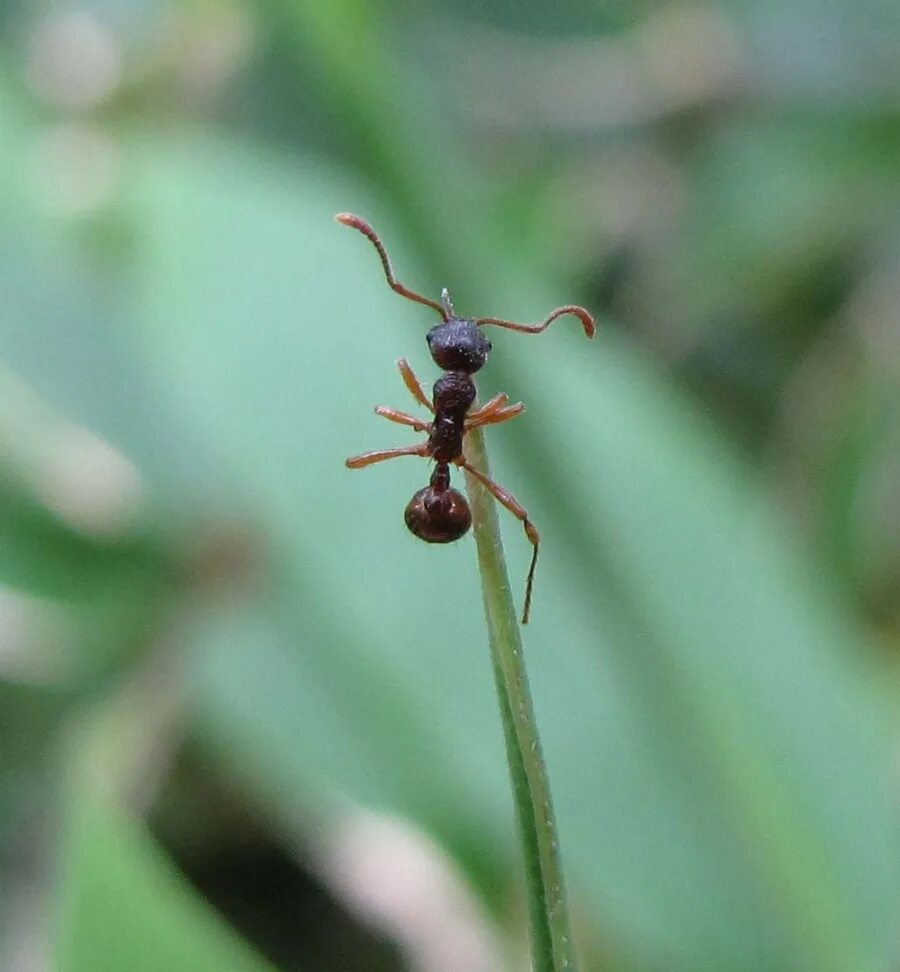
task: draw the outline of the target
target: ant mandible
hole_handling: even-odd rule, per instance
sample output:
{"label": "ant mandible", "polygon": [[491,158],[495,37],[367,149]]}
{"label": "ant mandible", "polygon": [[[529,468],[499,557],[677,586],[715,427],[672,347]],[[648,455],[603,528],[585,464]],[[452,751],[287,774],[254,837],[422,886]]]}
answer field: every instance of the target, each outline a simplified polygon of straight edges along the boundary
{"label": "ant mandible", "polygon": [[588,339],[596,333],[593,318],[584,308],[572,305],[560,306],[537,325],[524,325],[497,318],[464,318],[457,315],[447,289],[442,290],[441,304],[410,290],[396,280],[385,246],[367,221],[350,213],[340,213],[335,220],[366,235],[378,253],[389,285],[400,296],[435,309],[443,320],[425,335],[431,356],[444,373],[433,385],[433,399],[430,403],[406,359],[397,362],[403,382],[416,401],[434,414],[431,422],[423,422],[413,416],[386,406],[377,406],[375,412],[386,419],[428,434],[428,439],[418,445],[369,452],[345,460],[348,467],[354,469],[401,456],[413,455],[432,459],[436,464],[428,486],[416,492],[405,509],[405,524],[414,535],[429,543],[450,543],[462,537],[471,527],[471,511],[464,495],[450,486],[450,464],[459,466],[476,478],[493,497],[521,521],[534,550],[527,577],[522,623],[528,623],[540,538],[526,511],[508,491],[471,465],[463,454],[464,435],[475,428],[504,422],[524,412],[523,403],[508,404],[508,396],[502,392],[471,412],[477,393],[471,376],[484,365],[493,346],[478,328],[483,325],[494,325],[525,333],[539,333],[560,316],[571,314],[579,318]]}

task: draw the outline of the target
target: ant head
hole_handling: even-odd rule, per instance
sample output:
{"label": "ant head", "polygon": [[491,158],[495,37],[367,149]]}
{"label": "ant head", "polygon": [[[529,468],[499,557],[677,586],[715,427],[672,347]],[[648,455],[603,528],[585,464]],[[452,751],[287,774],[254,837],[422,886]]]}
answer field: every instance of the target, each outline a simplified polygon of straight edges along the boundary
{"label": "ant head", "polygon": [[459,539],[469,530],[471,523],[471,513],[466,498],[457,490],[453,488],[436,489],[432,484],[415,493],[405,509],[405,521],[408,528],[416,537],[431,543],[448,543]]}
{"label": "ant head", "polygon": [[474,320],[455,317],[451,317],[429,330],[426,339],[434,362],[445,371],[459,371],[472,374],[478,371],[486,362],[492,347],[491,343],[484,335]]}

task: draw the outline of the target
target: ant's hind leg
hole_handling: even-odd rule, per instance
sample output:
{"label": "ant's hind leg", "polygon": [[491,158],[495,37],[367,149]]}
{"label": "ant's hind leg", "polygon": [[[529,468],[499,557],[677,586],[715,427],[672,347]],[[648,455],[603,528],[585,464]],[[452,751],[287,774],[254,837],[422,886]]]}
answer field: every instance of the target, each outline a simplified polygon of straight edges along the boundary
{"label": "ant's hind leg", "polygon": [[532,596],[533,583],[538,554],[540,538],[539,533],[529,519],[527,512],[509,491],[504,488],[475,468],[466,459],[457,459],[456,463],[478,480],[491,494],[495,499],[521,521],[527,537],[533,548],[533,553],[526,581],[526,591],[521,624],[527,624],[529,619]]}
{"label": "ant's hind leg", "polygon": [[433,404],[427,398],[418,380],[411,367],[406,359],[398,359],[397,365],[404,383],[406,387],[417,402],[432,412],[434,412]]}
{"label": "ant's hind leg", "polygon": [[411,455],[424,457],[428,455],[427,444],[422,444],[400,448],[372,451],[347,459],[345,463],[347,467],[352,469],[363,468],[372,464],[397,457]]}
{"label": "ant's hind leg", "polygon": [[395,423],[412,427],[417,431],[429,431],[430,425],[408,414],[386,406],[376,406],[375,413]]}

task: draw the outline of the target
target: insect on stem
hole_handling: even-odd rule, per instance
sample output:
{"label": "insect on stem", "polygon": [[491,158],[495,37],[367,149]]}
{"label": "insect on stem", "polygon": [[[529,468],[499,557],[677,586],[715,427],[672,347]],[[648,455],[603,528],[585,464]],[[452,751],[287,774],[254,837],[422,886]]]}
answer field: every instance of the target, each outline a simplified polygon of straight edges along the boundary
{"label": "insect on stem", "polygon": [[500,318],[465,318],[457,315],[448,288],[442,290],[440,304],[409,289],[397,281],[387,251],[378,235],[366,220],[349,213],[340,213],[335,220],[365,235],[378,252],[389,287],[402,296],[435,309],[441,316],[441,322],[430,329],[426,338],[433,361],[443,372],[433,386],[431,405],[426,401],[419,382],[409,365],[401,358],[400,369],[404,383],[418,403],[428,405],[435,415],[427,424],[387,406],[379,406],[375,412],[390,421],[427,432],[427,439],[418,446],[378,450],[347,459],[349,468],[359,468],[400,456],[418,455],[431,459],[436,466],[428,486],[416,493],[406,507],[405,522],[410,531],[426,542],[445,543],[457,540],[467,532],[472,521],[466,498],[450,485],[450,467],[455,465],[466,470],[502,505],[520,521],[533,551],[527,578],[522,624],[529,620],[540,537],[526,510],[506,488],[468,464],[463,453],[465,434],[481,426],[499,424],[523,413],[523,404],[507,405],[506,395],[495,396],[485,407],[473,409],[477,392],[472,376],[484,366],[493,347],[481,330],[482,325],[493,325],[525,333],[540,333],[561,315],[577,316],[587,337],[592,338],[595,332],[593,317],[583,308],[572,304],[559,307],[538,324],[520,324]]}

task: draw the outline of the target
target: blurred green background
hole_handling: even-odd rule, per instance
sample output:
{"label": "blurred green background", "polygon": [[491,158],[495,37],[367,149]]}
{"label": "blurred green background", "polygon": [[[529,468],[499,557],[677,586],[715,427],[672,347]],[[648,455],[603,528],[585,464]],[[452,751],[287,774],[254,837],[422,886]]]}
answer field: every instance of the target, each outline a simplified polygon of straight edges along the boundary
{"label": "blurred green background", "polygon": [[[567,319],[537,338],[499,331],[479,389],[526,401],[527,416],[487,433],[495,474],[527,507],[544,538],[526,649],[557,807],[579,947],[585,970],[865,972],[900,968],[896,708],[900,622],[900,10],[894,0],[525,1],[211,0],[9,0],[0,4],[0,967],[18,972],[397,970],[472,972],[526,967],[525,905],[471,537],[445,548],[420,544],[403,528],[402,509],[428,473],[418,459],[348,473],[345,456],[415,439],[371,414],[375,403],[411,408],[393,361],[405,355],[426,383],[437,375],[423,339],[434,315],[391,294],[369,244],[331,221],[340,209],[364,214],[385,238],[402,281],[430,295],[449,285],[462,312],[535,321],[560,302],[579,301],[599,314],[593,344]],[[530,551],[517,522],[503,515],[517,602]]]}

